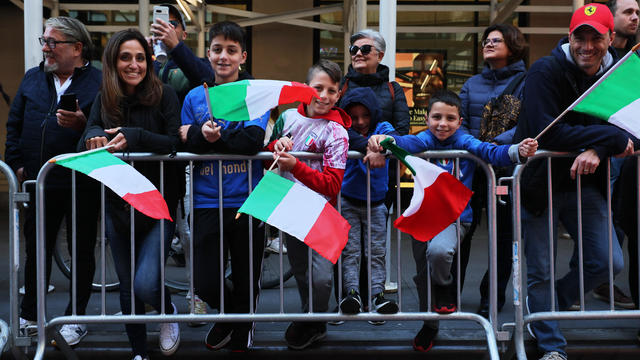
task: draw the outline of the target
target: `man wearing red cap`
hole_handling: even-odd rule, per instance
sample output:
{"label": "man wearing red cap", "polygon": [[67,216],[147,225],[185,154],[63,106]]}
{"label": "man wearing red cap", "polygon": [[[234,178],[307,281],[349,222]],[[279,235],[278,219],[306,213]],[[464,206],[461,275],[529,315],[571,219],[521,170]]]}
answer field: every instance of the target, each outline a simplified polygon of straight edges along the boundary
{"label": "man wearing red cap", "polygon": [[[607,185],[606,162],[608,157],[620,154],[630,154],[633,150],[633,143],[626,132],[601,120],[584,114],[570,112],[538,139],[540,149],[581,153],[575,158],[561,158],[552,160],[552,203],[548,205],[547,160],[533,160],[526,168],[521,178],[522,196],[522,225],[527,265],[527,281],[528,295],[526,303],[531,312],[551,311],[551,300],[557,310],[567,310],[579,297],[580,278],[577,258],[570,261],[570,270],[562,279],[556,279],[550,270],[550,251],[556,249],[557,223],[560,219],[573,239],[578,240],[578,226],[582,226],[582,237],[584,264],[584,287],[585,293],[608,279],[609,242],[606,191]],[[606,72],[618,58],[611,45],[615,36],[613,16],[605,5],[594,3],[578,8],[572,16],[568,37],[561,40],[551,55],[536,61],[531,67],[527,76],[520,119],[513,142],[537,135]],[[537,344],[543,360],[566,359],[566,341],[559,329],[557,321],[539,321],[531,323],[529,329]],[[624,267],[622,252],[614,231],[612,242],[613,272],[617,273]],[[579,176],[581,181],[581,225],[578,221],[578,198],[576,180]],[[549,240],[549,214],[551,210],[554,236]],[[554,282],[555,290],[553,298],[550,287]]]}

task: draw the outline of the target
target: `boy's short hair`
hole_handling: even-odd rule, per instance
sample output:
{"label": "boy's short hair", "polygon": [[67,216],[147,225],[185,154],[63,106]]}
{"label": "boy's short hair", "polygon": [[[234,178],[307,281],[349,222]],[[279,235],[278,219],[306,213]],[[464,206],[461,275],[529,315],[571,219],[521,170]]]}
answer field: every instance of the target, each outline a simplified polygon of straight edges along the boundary
{"label": "boy's short hair", "polygon": [[429,100],[427,109],[427,113],[431,111],[431,108],[434,103],[441,102],[451,106],[455,106],[460,114],[461,105],[461,101],[458,95],[450,90],[446,90],[442,89],[433,94]]}
{"label": "boy's short hair", "polygon": [[325,72],[330,78],[333,82],[339,84],[342,78],[342,72],[340,66],[334,62],[325,59],[321,59],[315,64],[310,67],[307,76],[306,83],[307,81],[307,85],[315,75],[316,72],[321,71]]}
{"label": "boy's short hair", "polygon": [[209,47],[215,37],[221,35],[227,40],[231,40],[240,44],[242,51],[246,51],[246,37],[244,29],[234,22],[228,21],[223,21],[217,23],[213,25],[209,31]]}

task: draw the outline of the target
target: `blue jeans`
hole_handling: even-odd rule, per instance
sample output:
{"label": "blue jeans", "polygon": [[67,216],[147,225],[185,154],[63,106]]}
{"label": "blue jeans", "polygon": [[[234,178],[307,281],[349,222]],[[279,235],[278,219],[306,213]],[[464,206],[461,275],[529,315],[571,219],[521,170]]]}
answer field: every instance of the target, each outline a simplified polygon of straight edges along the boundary
{"label": "blue jeans", "polygon": [[[582,224],[584,267],[584,285],[586,293],[608,279],[608,224],[606,200],[594,186],[582,187]],[[548,208],[541,216],[534,216],[522,207],[522,225],[527,265],[528,303],[531,312],[551,311],[550,282],[552,278],[549,269],[550,261],[549,257],[550,243],[548,236]],[[578,239],[577,202],[577,192],[557,192],[553,192],[553,246],[555,262],[557,243],[557,224],[560,219],[573,239]],[[540,321],[532,323],[531,327],[537,339],[538,349],[543,353],[557,351],[565,355],[566,341],[559,329],[557,321]],[[564,310],[571,306],[579,297],[579,270],[577,262],[570,261],[570,270],[565,276],[555,282],[556,296],[553,300],[557,310]],[[613,252],[613,270],[615,275],[624,267],[622,251],[614,231],[612,244]]]}
{"label": "blue jeans", "polygon": [[[368,253],[368,241],[367,208],[351,202],[342,196],[342,215],[351,225],[348,241],[342,253],[342,266],[343,288],[345,293],[354,288],[360,294],[360,280],[361,266],[367,267],[367,263],[361,264],[361,249],[364,248],[365,260]],[[371,297],[383,292],[386,278],[385,260],[386,250],[386,227],[388,211],[384,203],[371,206],[371,285]]]}
{"label": "blue jeans", "polygon": [[[156,311],[161,312],[160,256],[161,221],[157,220],[147,231],[135,232],[135,269],[134,282],[135,304],[135,314],[145,314],[145,303],[151,305]],[[108,207],[105,219],[106,235],[109,240],[120,285],[120,302],[123,315],[131,314],[131,243],[129,229],[122,229],[115,226],[110,209]],[[134,355],[147,356],[146,341],[146,324],[124,324]],[[166,261],[176,223],[164,220],[164,261]],[[173,314],[169,289],[165,287],[165,313]]]}

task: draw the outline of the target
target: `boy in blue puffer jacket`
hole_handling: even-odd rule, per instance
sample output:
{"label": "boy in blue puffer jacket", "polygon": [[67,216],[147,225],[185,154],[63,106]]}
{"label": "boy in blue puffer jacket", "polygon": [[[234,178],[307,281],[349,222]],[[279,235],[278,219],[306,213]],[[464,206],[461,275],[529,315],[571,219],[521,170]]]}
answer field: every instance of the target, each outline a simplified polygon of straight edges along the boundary
{"label": "boy in blue puffer jacket", "polygon": [[[364,160],[348,159],[342,186],[342,214],[351,226],[349,233],[349,239],[342,254],[342,269],[344,296],[340,303],[341,313],[354,314],[362,311],[362,301],[360,297],[360,284],[361,248],[364,243],[365,254],[369,253],[369,228],[371,241],[371,309],[383,314],[390,314],[398,312],[398,305],[392,300],[384,298],[383,293],[386,274],[385,267],[385,256],[386,222],[388,211],[384,203],[386,193],[388,189],[388,161],[385,156],[377,152],[368,152]],[[366,138],[377,134],[390,134],[399,135],[388,121],[380,122],[382,113],[373,90],[367,87],[351,89],[342,100],[342,106],[352,119],[352,128]],[[367,161],[371,164],[376,162],[383,167],[370,169],[370,202],[371,211],[369,223],[367,219]]]}
{"label": "boy in blue puffer jacket", "polygon": [[[462,122],[460,115],[461,100],[454,92],[444,90],[436,93],[430,98],[427,110],[427,121],[428,129],[416,135],[393,136],[396,144],[411,153],[415,153],[431,150],[465,150],[479,157],[484,161],[497,166],[505,166],[517,163],[529,156],[533,155],[537,149],[537,141],[530,138],[524,139],[521,143],[512,145],[497,145],[481,141],[468,134],[458,131]],[[469,203],[460,217],[460,229],[454,223],[426,243],[413,239],[412,247],[417,273],[415,277],[420,304],[420,311],[427,311],[427,275],[431,277],[433,293],[433,310],[440,314],[448,314],[457,310],[456,299],[456,284],[451,273],[451,266],[457,247],[457,237],[463,238],[470,225],[473,216]],[[455,159],[437,159],[436,164],[455,176],[456,171],[460,180],[470,189],[475,169],[475,161],[467,159],[459,159],[459,168],[454,167]],[[429,350],[438,331],[438,321],[425,321],[423,326],[414,339],[413,346],[415,350],[425,352]],[[368,150],[381,152],[380,142],[386,139],[388,135],[373,135],[369,141]]]}

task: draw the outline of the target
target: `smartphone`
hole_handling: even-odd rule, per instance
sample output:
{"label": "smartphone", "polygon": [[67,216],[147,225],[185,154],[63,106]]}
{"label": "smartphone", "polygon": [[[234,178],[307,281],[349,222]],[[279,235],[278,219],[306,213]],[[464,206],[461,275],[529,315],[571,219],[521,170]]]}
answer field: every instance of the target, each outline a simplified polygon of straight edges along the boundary
{"label": "smartphone", "polygon": [[168,23],[169,21],[169,10],[167,6],[154,6],[153,9],[153,22],[155,23],[159,19],[160,19]]}
{"label": "smartphone", "polygon": [[77,110],[77,106],[76,102],[77,98],[75,93],[67,93],[69,94],[65,94],[61,95],[60,100],[58,105],[58,109],[60,109],[70,111],[75,111]]}

